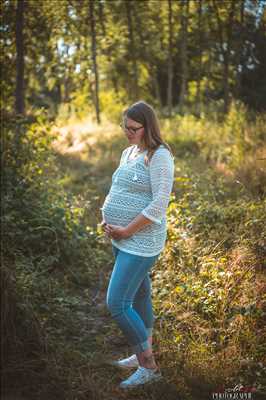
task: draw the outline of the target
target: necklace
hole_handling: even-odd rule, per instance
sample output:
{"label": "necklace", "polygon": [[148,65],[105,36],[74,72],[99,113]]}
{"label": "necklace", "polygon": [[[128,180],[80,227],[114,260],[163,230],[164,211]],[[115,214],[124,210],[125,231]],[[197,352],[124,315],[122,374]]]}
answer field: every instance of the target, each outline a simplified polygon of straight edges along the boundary
{"label": "necklace", "polygon": [[138,155],[143,153],[143,151],[144,153],[146,149],[142,149],[142,150],[137,147],[134,154],[135,156],[139,156]]}
{"label": "necklace", "polygon": [[[128,160],[129,161],[136,159],[141,153],[145,152],[146,149],[140,151],[138,147],[133,149],[132,149],[130,154],[127,159],[126,162],[126,164]],[[138,179],[136,168],[136,165],[134,165],[134,175],[132,179],[133,181],[137,181]],[[120,174],[118,173],[114,181],[114,182],[118,182],[118,178]]]}
{"label": "necklace", "polygon": [[143,148],[145,149],[140,149],[137,145],[137,152],[141,153],[145,151],[147,149]]}
{"label": "necklace", "polygon": [[129,154],[128,160],[134,160],[136,158],[146,150],[143,150],[141,151],[137,148],[133,149],[131,150],[133,150],[130,155]]}

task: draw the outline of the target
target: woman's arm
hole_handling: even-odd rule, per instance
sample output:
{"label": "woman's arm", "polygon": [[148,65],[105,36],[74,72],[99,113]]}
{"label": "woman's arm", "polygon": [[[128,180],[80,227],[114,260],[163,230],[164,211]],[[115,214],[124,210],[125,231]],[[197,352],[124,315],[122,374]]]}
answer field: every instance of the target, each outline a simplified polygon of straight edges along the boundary
{"label": "woman's arm", "polygon": [[150,175],[152,194],[152,201],[141,212],[144,216],[148,218],[157,224],[161,224],[163,218],[166,214],[167,208],[169,203],[170,197],[172,190],[174,178],[174,160],[170,153],[167,149],[161,149],[156,151],[151,160],[150,165]]}
{"label": "woman's arm", "polygon": [[107,224],[104,227],[104,231],[108,234],[106,235],[110,236],[116,240],[125,239],[131,236],[143,228],[147,225],[148,225],[154,222],[152,221],[141,214],[139,214],[125,227],[115,225]]}
{"label": "woman's arm", "polygon": [[126,233],[130,236],[132,235],[146,226],[151,224],[152,223],[154,222],[150,220],[151,219],[145,217],[143,214],[139,214],[125,227]]}
{"label": "woman's arm", "polygon": [[174,162],[168,151],[163,149],[163,150],[154,155],[151,162],[150,169],[151,185],[152,187],[153,199],[149,205],[133,220],[129,223],[125,229],[130,236],[147,225],[155,222],[160,224],[163,217],[166,213],[172,189],[174,176]]}

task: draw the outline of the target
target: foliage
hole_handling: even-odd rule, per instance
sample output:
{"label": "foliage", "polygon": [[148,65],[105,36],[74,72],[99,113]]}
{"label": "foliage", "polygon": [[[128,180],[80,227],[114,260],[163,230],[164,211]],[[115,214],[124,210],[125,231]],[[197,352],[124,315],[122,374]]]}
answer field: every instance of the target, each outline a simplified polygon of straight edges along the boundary
{"label": "foliage", "polygon": [[[171,58],[173,73],[173,86],[172,90],[173,108],[179,113],[181,85],[186,85],[186,97],[183,109],[199,115],[203,112],[221,110],[225,101],[225,85],[228,89],[230,99],[240,100],[254,110],[263,110],[265,106],[265,4],[259,1],[243,2],[229,1],[225,3],[214,1],[210,1],[200,8],[201,2],[189,0],[188,15],[183,14],[183,2],[172,2],[172,41]],[[92,7],[94,12],[96,37],[97,68],[99,77],[99,91],[103,113],[116,113],[116,98],[126,104],[138,98],[144,98],[167,112],[167,90],[170,66],[169,47],[169,1],[157,1],[155,8],[153,0],[133,1],[129,9],[125,0],[100,1],[95,0]],[[94,69],[92,58],[92,33],[90,29],[89,3],[75,0],[43,1],[29,0],[25,2],[23,35],[24,41],[25,77],[25,89],[26,110],[37,109],[42,106],[49,110],[50,115],[55,116],[61,103],[72,104],[79,114],[87,106],[94,108],[96,92]],[[3,24],[1,43],[5,51],[3,57],[5,78],[1,83],[5,99],[2,106],[8,113],[13,111],[16,76],[16,10],[17,2],[7,0],[1,4]],[[185,32],[187,36],[186,54],[181,50]],[[184,17],[189,25],[184,33]],[[107,92],[111,98],[107,102]]]}
{"label": "foliage", "polygon": [[[3,126],[4,142],[3,175],[2,222],[3,230],[2,273],[5,278],[3,284],[3,295],[6,301],[3,309],[4,321],[5,363],[4,378],[13,379],[9,371],[15,361],[17,365],[13,372],[21,373],[23,380],[31,371],[21,368],[27,357],[26,346],[33,346],[34,358],[39,352],[39,368],[48,376],[46,369],[49,364],[50,345],[52,345],[53,329],[49,340],[49,331],[43,331],[46,320],[58,322],[62,309],[57,309],[56,305],[62,296],[68,296],[72,302],[70,292],[73,287],[86,290],[94,285],[98,270],[110,258],[101,248],[101,243],[95,230],[89,226],[84,219],[87,209],[86,201],[80,196],[68,195],[60,184],[60,172],[55,166],[55,154],[50,145],[55,138],[51,133],[46,118],[41,115],[18,121],[11,119]],[[65,289],[60,286],[64,281]],[[18,315],[24,320],[22,324]],[[13,139],[17,134],[18,140]]]}
{"label": "foliage", "polygon": [[246,386],[255,386],[259,391],[263,389],[264,381],[260,378],[265,372],[263,365],[265,346],[262,339],[265,314],[265,304],[262,294],[265,286],[265,277],[263,273],[265,266],[265,236],[264,217],[266,209],[266,203],[249,198],[248,192],[242,191],[239,198],[236,187],[229,189],[224,178],[214,179],[213,171],[206,168],[199,173],[198,164],[189,157],[190,163],[179,162],[183,176],[176,177],[175,190],[169,209],[169,231],[167,248],[160,260],[158,268],[154,273],[154,295],[156,312],[163,332],[160,338],[160,355],[173,367],[182,366],[182,373],[188,382],[207,394],[224,385],[229,387],[239,382]]}

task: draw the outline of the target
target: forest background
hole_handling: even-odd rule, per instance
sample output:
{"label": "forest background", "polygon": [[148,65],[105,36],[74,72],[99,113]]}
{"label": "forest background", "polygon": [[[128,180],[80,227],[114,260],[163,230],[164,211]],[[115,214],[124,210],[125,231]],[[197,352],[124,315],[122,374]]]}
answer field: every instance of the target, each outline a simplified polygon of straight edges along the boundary
{"label": "forest background", "polygon": [[100,207],[110,187],[112,174],[118,164],[121,151],[129,144],[119,127],[122,111],[132,102],[142,99],[153,105],[159,117],[163,136],[175,153],[175,180],[168,211],[168,235],[166,247],[152,273],[154,310],[155,314],[154,350],[165,379],[164,383],[137,391],[138,399],[207,399],[237,386],[254,398],[263,398],[266,392],[265,343],[265,260],[266,114],[266,12],[263,0],[4,0],[1,4],[2,77],[1,81],[2,185],[1,209],[2,383],[3,398],[30,399],[88,399],[103,400],[133,398],[136,394],[124,394],[116,388],[123,375],[109,364],[110,360],[127,354],[128,347],[121,333],[112,321],[105,303],[105,294],[113,264],[111,248],[99,225],[101,221]]}

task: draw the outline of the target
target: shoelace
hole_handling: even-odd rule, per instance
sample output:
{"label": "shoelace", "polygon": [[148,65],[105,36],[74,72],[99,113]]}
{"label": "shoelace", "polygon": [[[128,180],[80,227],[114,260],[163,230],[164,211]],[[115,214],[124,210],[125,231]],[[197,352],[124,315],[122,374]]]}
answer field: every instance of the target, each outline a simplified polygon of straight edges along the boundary
{"label": "shoelace", "polygon": [[143,367],[140,366],[135,373],[136,378],[137,377],[141,377],[145,374],[143,373],[147,374],[148,373],[149,375],[151,371],[154,372],[156,371],[154,369],[150,369]]}
{"label": "shoelace", "polygon": [[134,378],[138,378],[143,377],[144,367],[139,367],[135,373],[134,376]]}

